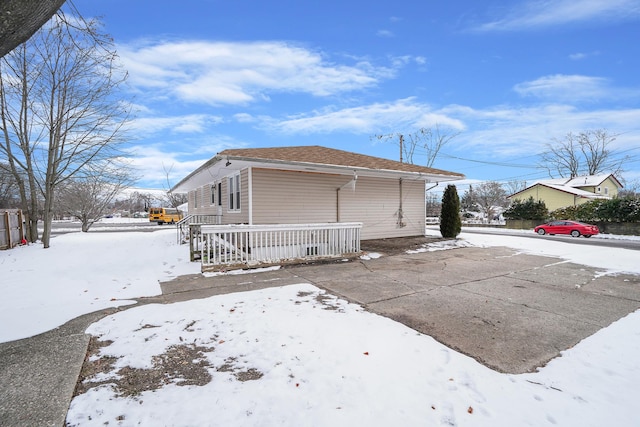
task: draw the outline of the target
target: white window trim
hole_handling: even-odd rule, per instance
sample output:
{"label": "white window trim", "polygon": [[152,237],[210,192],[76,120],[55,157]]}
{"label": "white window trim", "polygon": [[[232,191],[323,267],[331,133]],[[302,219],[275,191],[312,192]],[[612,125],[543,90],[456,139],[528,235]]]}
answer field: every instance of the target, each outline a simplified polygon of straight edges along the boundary
{"label": "white window trim", "polygon": [[200,206],[201,208],[202,198],[202,189],[203,188],[199,187],[197,189],[196,187],[195,199],[195,203],[194,201],[195,207],[197,210]]}
{"label": "white window trim", "polygon": [[240,172],[238,172],[228,177],[227,184],[227,208],[228,212],[232,212],[236,213],[241,212],[241,189]]}

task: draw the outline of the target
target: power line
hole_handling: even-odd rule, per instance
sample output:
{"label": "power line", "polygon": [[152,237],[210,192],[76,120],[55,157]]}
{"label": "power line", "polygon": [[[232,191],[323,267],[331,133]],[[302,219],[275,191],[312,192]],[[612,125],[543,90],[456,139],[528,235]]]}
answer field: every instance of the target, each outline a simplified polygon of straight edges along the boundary
{"label": "power line", "polygon": [[509,167],[517,168],[536,169],[540,169],[540,167],[536,166],[503,162],[485,161],[473,159],[469,159],[442,153],[441,156],[448,158],[464,161],[475,163],[487,165]]}

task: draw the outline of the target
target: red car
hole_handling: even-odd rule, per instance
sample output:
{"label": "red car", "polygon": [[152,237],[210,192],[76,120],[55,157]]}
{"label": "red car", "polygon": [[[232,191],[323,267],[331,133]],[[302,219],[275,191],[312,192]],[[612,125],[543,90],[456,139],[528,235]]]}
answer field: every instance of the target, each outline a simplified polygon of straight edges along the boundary
{"label": "red car", "polygon": [[552,235],[559,234],[568,234],[574,237],[578,237],[582,235],[587,238],[599,233],[598,227],[594,225],[586,224],[575,221],[559,220],[555,221],[552,221],[548,223],[540,225],[534,228],[535,232],[541,235],[548,234]]}

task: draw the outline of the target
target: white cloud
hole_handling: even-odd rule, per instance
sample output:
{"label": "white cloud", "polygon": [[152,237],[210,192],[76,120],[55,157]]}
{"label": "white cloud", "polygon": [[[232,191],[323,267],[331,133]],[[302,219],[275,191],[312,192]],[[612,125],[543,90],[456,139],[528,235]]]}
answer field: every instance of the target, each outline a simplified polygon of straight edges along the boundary
{"label": "white cloud", "polygon": [[202,114],[189,114],[191,115],[163,117],[142,117],[133,119],[129,127],[135,134],[149,136],[147,135],[168,131],[174,133],[200,133],[204,132],[212,126],[216,125],[222,122],[222,118],[218,116]]}
{"label": "white cloud", "polygon": [[333,63],[322,53],[303,47],[283,42],[226,42],[182,41],[134,46],[120,46],[119,51],[124,64],[130,73],[130,83],[148,92],[156,90],[160,94],[171,94],[184,101],[217,105],[245,104],[268,99],[271,93],[304,93],[321,97],[334,95],[375,86],[383,79],[392,78],[396,70],[386,67],[380,67],[363,60],[350,64]]}
{"label": "white cloud", "polygon": [[256,121],[256,118],[251,115],[252,114],[244,113],[238,113],[233,116],[233,117],[237,122],[242,123],[252,123]]}
{"label": "white cloud", "polygon": [[532,81],[520,83],[514,86],[514,91],[523,96],[531,96],[556,102],[581,102],[614,99],[631,98],[640,95],[640,90],[636,89],[622,88],[613,87],[608,79],[600,77],[596,77],[579,75],[566,75],[559,74],[555,75],[544,76]]}
{"label": "white cloud", "polygon": [[617,21],[635,19],[640,16],[640,1],[636,0],[536,0],[525,2],[512,9],[504,17],[476,26],[473,30],[482,31],[513,31],[591,21]]}
{"label": "white cloud", "polygon": [[570,56],[568,57],[573,60],[579,60],[583,59],[587,57],[587,54],[583,53],[576,53],[568,55]]}
{"label": "white cloud", "polygon": [[380,37],[387,38],[391,38],[395,37],[395,34],[392,32],[388,30],[378,30],[376,34]]}
{"label": "white cloud", "polygon": [[378,132],[385,132],[433,126],[437,124],[458,129],[465,128],[462,122],[432,109],[429,105],[416,102],[414,98],[407,98],[388,103],[379,103],[336,110],[328,109],[315,111],[310,114],[301,115],[281,120],[276,120],[272,118],[262,118],[265,126],[274,131],[291,134],[299,133],[303,134],[318,133],[348,132],[358,134],[372,134]]}
{"label": "white cloud", "polygon": [[600,55],[600,51],[595,51],[591,52],[577,52],[569,55],[569,59],[576,61],[581,60],[587,59],[587,58]]}
{"label": "white cloud", "polygon": [[534,80],[517,84],[513,89],[519,94],[523,96],[531,96],[559,101],[564,100],[594,100],[609,96],[611,92],[609,88],[608,80],[604,78],[578,75],[557,75],[544,76]]}
{"label": "white cloud", "polygon": [[420,65],[425,65],[427,64],[427,60],[426,58],[421,56],[418,56],[414,58],[415,62]]}
{"label": "white cloud", "polygon": [[188,141],[181,140],[175,141],[166,141],[162,143],[153,144],[145,143],[141,145],[134,145],[127,150],[133,167],[143,176],[146,185],[151,185],[157,188],[167,188],[167,178],[171,187],[190,173],[219,152],[229,148],[240,148],[247,145],[224,136],[214,136]]}
{"label": "white cloud", "polygon": [[521,155],[533,155],[542,151],[545,145],[555,138],[561,138],[569,132],[576,132],[592,129],[608,129],[611,133],[620,134],[612,148],[640,147],[640,134],[636,123],[640,123],[640,109],[606,109],[583,111],[571,105],[553,104],[521,108],[510,106],[500,106],[484,109],[474,109],[467,106],[452,105],[439,110],[449,117],[454,117],[466,124],[468,129],[460,134],[456,139],[463,147],[471,152],[487,152],[494,156],[510,157]]}
{"label": "white cloud", "polygon": [[270,117],[256,117],[269,132],[304,135],[313,134],[350,133],[358,135],[369,135],[408,131],[437,125],[461,131],[456,140],[456,145],[473,153],[488,153],[500,157],[537,154],[553,137],[561,137],[570,132],[604,128],[622,135],[615,141],[618,146],[640,146],[640,133],[637,125],[640,121],[640,109],[597,109],[586,111],[569,104],[560,102],[524,107],[513,105],[503,105],[477,109],[473,107],[453,104],[439,108],[419,102],[413,97],[386,103],[380,103],[340,109],[325,109],[282,119]]}

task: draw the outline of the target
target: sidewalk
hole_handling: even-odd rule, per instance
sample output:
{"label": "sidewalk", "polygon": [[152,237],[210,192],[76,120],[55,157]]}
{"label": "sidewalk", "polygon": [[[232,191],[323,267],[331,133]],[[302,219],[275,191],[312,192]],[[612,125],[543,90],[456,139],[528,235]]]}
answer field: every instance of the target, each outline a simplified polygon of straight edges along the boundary
{"label": "sidewalk", "polygon": [[[139,300],[139,304],[158,303],[163,304],[224,294],[301,283],[310,283],[420,331],[498,371],[516,373],[532,371],[588,336],[640,307],[640,276],[606,276],[596,278],[593,268],[562,262],[555,258],[518,254],[512,249],[496,248],[469,248],[413,254],[402,253],[375,259],[288,267],[276,271],[209,277],[199,275],[185,276],[161,284],[163,295]],[[63,426],[67,410],[86,351],[88,338],[83,332],[90,323],[117,310],[116,308],[80,317],[52,331],[27,339],[0,344],[0,422],[1,426]]]}

